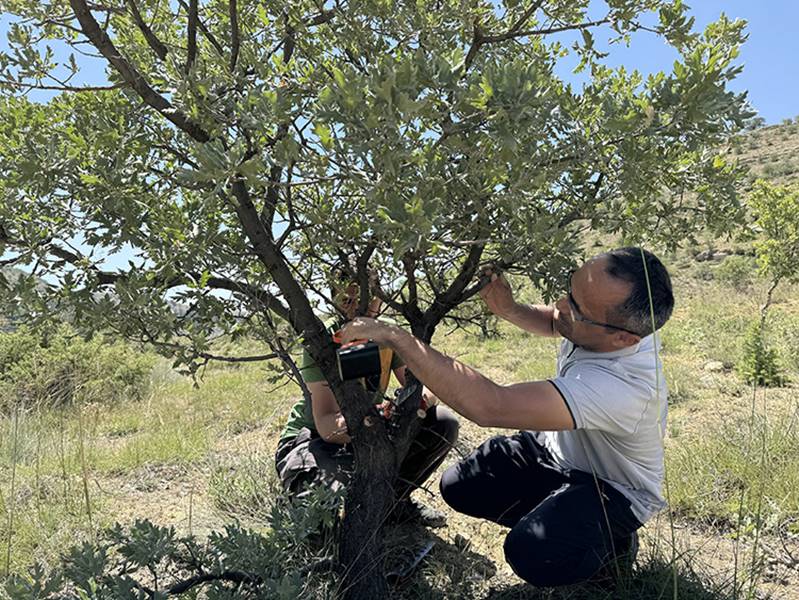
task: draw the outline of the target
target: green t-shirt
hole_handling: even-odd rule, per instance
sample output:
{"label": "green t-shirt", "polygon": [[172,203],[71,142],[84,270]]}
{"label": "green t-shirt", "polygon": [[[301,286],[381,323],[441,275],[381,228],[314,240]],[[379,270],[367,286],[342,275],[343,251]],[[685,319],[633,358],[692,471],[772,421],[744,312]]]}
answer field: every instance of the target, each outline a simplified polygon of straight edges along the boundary
{"label": "green t-shirt", "polygon": [[[295,437],[303,427],[307,428],[314,432],[316,431],[310,402],[302,396],[292,407],[286,424],[280,436],[280,441]],[[305,348],[303,348],[303,353],[299,368],[304,383],[312,383],[326,381],[321,370]],[[385,387],[380,385],[382,373],[370,377],[363,380],[367,390],[385,392]],[[405,365],[399,356],[393,353],[391,359],[390,367],[392,371]],[[340,323],[326,320],[325,324],[331,335],[341,327]],[[394,324],[387,319],[383,321]]]}

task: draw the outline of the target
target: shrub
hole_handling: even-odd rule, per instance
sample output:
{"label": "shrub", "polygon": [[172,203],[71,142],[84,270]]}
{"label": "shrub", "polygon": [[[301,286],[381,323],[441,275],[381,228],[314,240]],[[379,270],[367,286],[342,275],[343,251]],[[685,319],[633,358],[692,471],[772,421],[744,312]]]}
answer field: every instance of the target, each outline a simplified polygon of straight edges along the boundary
{"label": "shrub", "polygon": [[767,344],[759,322],[755,322],[749,328],[744,339],[741,357],[736,367],[738,373],[749,384],[761,386],[776,386],[783,385],[785,381],[780,367],[776,350]]}
{"label": "shrub", "polygon": [[293,600],[297,598],[331,597],[334,579],[330,574],[333,564],[332,525],[336,515],[329,508],[340,503],[342,498],[321,485],[300,502],[275,504],[268,513],[268,528],[261,532],[246,528],[236,523],[227,525],[222,532],[212,532],[204,542],[193,536],[179,537],[173,527],[160,527],[146,520],[137,520],[129,528],[117,524],[104,532],[96,542],[84,542],[65,553],[61,566],[49,570],[37,565],[25,576],[14,574],[5,581],[5,593],[12,599],[53,597],[66,598],[197,598],[202,589],[204,598]]}
{"label": "shrub", "polygon": [[758,267],[756,261],[753,257],[734,255],[726,258],[717,268],[715,272],[715,279],[721,282],[731,286],[740,291],[745,289],[751,285],[757,272]]}
{"label": "shrub", "polygon": [[154,360],[152,356],[138,351],[125,344],[111,341],[101,336],[86,340],[77,335],[69,326],[61,324],[50,330],[42,329],[34,330],[24,327],[14,332],[0,334],[0,411],[14,403],[21,402],[27,406],[54,406],[67,405],[77,401],[108,403],[124,398],[140,398],[145,391]]}

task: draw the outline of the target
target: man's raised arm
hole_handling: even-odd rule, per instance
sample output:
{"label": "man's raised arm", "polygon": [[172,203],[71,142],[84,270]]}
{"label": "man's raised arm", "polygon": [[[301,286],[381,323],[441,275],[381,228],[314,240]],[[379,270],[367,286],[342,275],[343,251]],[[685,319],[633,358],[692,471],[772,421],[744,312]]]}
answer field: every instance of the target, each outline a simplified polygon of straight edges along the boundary
{"label": "man's raised arm", "polygon": [[466,418],[481,426],[539,430],[569,430],[576,426],[564,399],[552,383],[548,381],[529,382],[508,386],[497,384],[474,369],[443,354],[398,327],[362,317],[358,317],[345,325],[339,334],[344,342],[360,339],[370,339],[397,352],[419,381],[444,403]]}
{"label": "man's raised arm", "polygon": [[529,305],[519,304],[514,300],[510,286],[502,274],[488,272],[491,278],[491,282],[480,290],[480,294],[490,311],[494,314],[525,330],[541,336],[553,337],[558,335],[554,327],[555,307],[543,305]]}

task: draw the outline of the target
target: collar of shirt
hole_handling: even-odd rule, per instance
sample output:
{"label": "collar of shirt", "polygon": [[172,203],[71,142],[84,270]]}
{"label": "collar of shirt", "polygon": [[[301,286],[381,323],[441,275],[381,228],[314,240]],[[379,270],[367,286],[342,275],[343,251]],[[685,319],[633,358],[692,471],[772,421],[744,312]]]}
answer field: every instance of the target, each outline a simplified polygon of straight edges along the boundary
{"label": "collar of shirt", "polygon": [[[560,355],[562,360],[569,363],[577,360],[586,359],[602,360],[605,359],[616,359],[634,355],[640,351],[646,351],[650,350],[655,342],[656,336],[654,333],[641,339],[638,343],[628,347],[613,351],[607,352],[594,352],[575,345],[570,340],[564,340],[565,342],[561,349]],[[659,346],[659,338],[657,341]]]}

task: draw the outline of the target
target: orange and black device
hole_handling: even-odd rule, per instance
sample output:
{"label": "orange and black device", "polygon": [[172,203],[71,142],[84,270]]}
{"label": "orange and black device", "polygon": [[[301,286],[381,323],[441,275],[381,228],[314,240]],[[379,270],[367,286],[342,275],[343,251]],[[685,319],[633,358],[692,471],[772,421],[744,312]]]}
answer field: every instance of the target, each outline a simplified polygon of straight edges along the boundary
{"label": "orange and black device", "polygon": [[342,347],[337,350],[337,355],[339,374],[342,380],[350,380],[379,374],[381,370],[380,348],[375,342],[364,340],[360,340]]}
{"label": "orange and black device", "polygon": [[[386,390],[391,372],[392,352],[389,348],[381,347],[372,340],[353,340],[337,350],[337,358],[339,374],[343,381],[380,375],[380,390]],[[334,335],[333,339],[336,343],[340,343],[339,335]]]}

